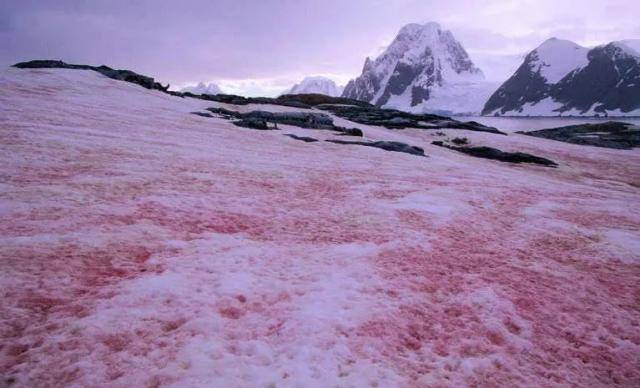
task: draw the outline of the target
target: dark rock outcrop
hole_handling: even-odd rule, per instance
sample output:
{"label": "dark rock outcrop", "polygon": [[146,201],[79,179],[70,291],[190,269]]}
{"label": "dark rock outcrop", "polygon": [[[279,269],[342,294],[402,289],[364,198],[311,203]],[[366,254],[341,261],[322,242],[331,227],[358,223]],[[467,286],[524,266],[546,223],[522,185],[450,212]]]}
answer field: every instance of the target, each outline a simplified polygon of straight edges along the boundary
{"label": "dark rock outcrop", "polygon": [[318,140],[314,138],[310,137],[302,136],[298,136],[294,134],[285,134],[285,136],[287,136],[296,140],[298,140],[309,143],[312,142],[318,142]]}
{"label": "dark rock outcrop", "polygon": [[629,149],[640,146],[640,127],[627,123],[621,122],[610,121],[602,123],[573,125],[569,126],[518,133],[530,136],[561,141],[574,144],[594,146],[617,149]]}
{"label": "dark rock outcrop", "polygon": [[551,160],[526,153],[520,152],[505,152],[495,148],[483,146],[479,147],[461,147],[448,145],[441,141],[433,141],[431,144],[460,152],[471,156],[513,163],[527,163],[543,165],[544,166],[555,167],[558,165]]}
{"label": "dark rock outcrop", "polygon": [[[222,108],[214,107],[206,108],[206,110],[218,116],[228,120],[235,119],[246,120],[239,124],[241,126],[246,127],[263,126],[257,122],[272,123],[275,128],[280,124],[291,125],[309,129],[323,129],[336,131],[345,136],[352,136],[363,137],[363,131],[357,128],[350,128],[335,126],[332,117],[324,113],[318,112],[284,112],[254,111],[243,113]],[[193,112],[192,113],[207,117],[214,117],[210,115]]]}
{"label": "dark rock outcrop", "polygon": [[263,97],[245,97],[236,95],[226,94],[219,94],[215,95],[205,94],[199,95],[190,95],[198,98],[206,100],[235,105],[262,104],[270,104],[274,103],[275,99],[271,98]]}
{"label": "dark rock outcrop", "polygon": [[463,122],[442,116],[430,114],[413,114],[392,109],[385,109],[372,106],[361,106],[330,104],[322,104],[315,107],[318,109],[329,111],[342,118],[365,125],[382,126],[391,129],[418,128],[419,129],[439,129],[446,128],[485,132],[500,134],[505,134],[495,128],[486,126],[473,121],[467,122]]}
{"label": "dark rock outcrop", "polygon": [[459,146],[460,145],[464,145],[468,144],[468,140],[465,136],[465,138],[461,138],[457,137],[453,139],[452,138],[452,143]]}
{"label": "dark rock outcrop", "polygon": [[181,92],[173,91],[171,91],[167,90],[166,93],[170,94],[170,95],[182,98],[186,97],[185,96],[185,94]]}
{"label": "dark rock outcrop", "polygon": [[210,118],[214,116],[213,115],[209,113],[203,112],[190,112],[191,114],[198,115],[198,116]]}
{"label": "dark rock outcrop", "polygon": [[205,94],[197,95],[189,92],[179,93],[175,92],[175,94],[187,97],[197,98],[205,100],[236,105],[261,104],[267,104],[291,107],[305,109],[309,109],[320,104],[344,104],[360,106],[372,106],[366,102],[340,97],[333,97],[320,94],[299,94],[293,95],[289,94],[280,96],[276,98],[262,97],[246,97],[228,94],[219,94],[215,95]]}
{"label": "dark rock outcrop", "polygon": [[237,118],[241,118],[242,114],[241,113],[236,111],[230,110],[224,108],[210,107],[211,108],[206,108],[206,110],[214,114],[221,116],[221,117],[226,119]]}
{"label": "dark rock outcrop", "polygon": [[129,70],[117,70],[103,65],[98,67],[94,66],[69,64],[61,61],[51,60],[34,60],[32,61],[18,63],[12,66],[19,68],[25,69],[44,68],[57,68],[66,69],[89,70],[95,71],[108,77],[114,79],[134,83],[149,89],[159,90],[163,92],[168,92],[169,85],[163,86],[159,83],[154,81],[154,78],[142,75]]}
{"label": "dark rock outcrop", "polygon": [[340,132],[340,134],[344,136],[348,136],[363,137],[364,135],[363,131],[361,129],[355,128],[348,128],[336,126],[332,128],[334,129],[333,130]]}
{"label": "dark rock outcrop", "polygon": [[387,151],[397,152],[401,152],[413,155],[421,156],[425,156],[424,151],[422,148],[416,146],[412,146],[405,143],[390,141],[363,142],[359,141],[328,140],[327,140],[325,141],[338,144],[344,144],[359,145],[377,148]]}
{"label": "dark rock outcrop", "polygon": [[354,99],[342,97],[336,97],[320,94],[286,94],[278,97],[274,100],[280,103],[285,102],[290,104],[296,102],[311,107],[323,104],[336,104],[362,106],[372,106],[370,103]]}
{"label": "dark rock outcrop", "polygon": [[323,113],[309,112],[279,112],[257,111],[253,111],[240,115],[244,119],[253,118],[275,123],[280,124],[292,125],[304,128],[317,129],[333,129],[334,127],[332,118],[328,115]]}
{"label": "dark rock outcrop", "polygon": [[240,120],[234,121],[233,120],[233,124],[240,127],[255,129],[260,130],[271,130],[278,129],[275,127],[269,127],[267,121],[263,119],[257,118],[244,118]]}

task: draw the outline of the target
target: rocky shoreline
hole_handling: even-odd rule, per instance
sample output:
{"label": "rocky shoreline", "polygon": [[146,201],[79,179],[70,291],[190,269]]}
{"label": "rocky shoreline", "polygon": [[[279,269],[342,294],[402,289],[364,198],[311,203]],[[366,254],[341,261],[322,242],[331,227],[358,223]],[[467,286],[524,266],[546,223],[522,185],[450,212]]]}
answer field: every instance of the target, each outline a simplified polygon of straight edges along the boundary
{"label": "rocky shoreline", "polygon": [[640,127],[628,123],[612,121],[601,123],[573,125],[526,132],[522,131],[517,133],[529,136],[548,139],[581,145],[585,145],[615,149],[630,149],[640,146]]}

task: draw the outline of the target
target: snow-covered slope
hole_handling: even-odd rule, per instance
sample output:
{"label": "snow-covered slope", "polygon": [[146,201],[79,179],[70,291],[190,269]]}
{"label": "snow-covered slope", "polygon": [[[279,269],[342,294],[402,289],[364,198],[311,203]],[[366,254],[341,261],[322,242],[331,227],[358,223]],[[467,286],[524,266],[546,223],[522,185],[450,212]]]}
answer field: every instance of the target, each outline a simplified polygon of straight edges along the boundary
{"label": "snow-covered slope", "polygon": [[479,114],[484,104],[491,94],[499,85],[499,83],[486,81],[480,82],[475,82],[459,82],[446,84],[442,87],[434,88],[430,90],[429,100],[415,106],[411,106],[411,101],[412,91],[408,89],[402,94],[398,96],[392,95],[384,106],[386,108],[391,108],[416,113],[433,113],[451,116],[452,115],[475,115]]}
{"label": "snow-covered slope", "polygon": [[218,85],[214,83],[205,84],[204,82],[200,82],[194,86],[189,86],[181,89],[181,92],[189,92],[195,94],[209,94],[213,95],[218,94],[222,92]]}
{"label": "snow-covered slope", "polygon": [[624,40],[616,42],[622,45],[624,45],[636,52],[634,53],[640,55],[640,39],[626,39],[628,40]]}
{"label": "snow-covered slope", "polygon": [[556,84],[569,73],[574,70],[582,68],[588,64],[587,54],[589,50],[571,41],[551,38],[538,47],[534,52],[536,54],[531,56],[531,60],[529,64],[533,72],[539,74],[545,79],[548,84]]}
{"label": "snow-covered slope", "polygon": [[289,90],[282,94],[322,94],[334,97],[339,97],[342,93],[342,88],[336,85],[334,81],[326,77],[318,76],[311,77],[305,77],[300,83],[296,84]]}
{"label": "snow-covered slope", "polygon": [[640,54],[636,51],[637,41],[614,42],[591,49],[580,46],[570,41],[551,38],[527,55],[523,63],[513,75],[488,100],[483,110],[484,115],[530,115],[534,116],[579,115],[640,115]]}
{"label": "snow-covered slope", "polygon": [[[585,147],[525,136],[446,130],[443,138],[428,130],[389,130],[335,119],[338,125],[362,128],[368,140],[394,140],[425,148],[428,158],[364,147],[320,142],[305,143],[282,135],[289,133],[321,139],[346,139],[331,132],[280,125],[280,130],[258,131],[236,127],[227,120],[189,114],[213,105],[239,110],[299,110],[295,108],[265,105],[236,106],[170,95],[104,77],[90,70],[9,69],[0,71],[0,383],[12,387],[84,386],[131,387],[406,386],[638,386],[640,382],[637,296],[640,292],[640,214],[628,209],[639,202],[640,153]],[[431,140],[466,136],[472,144],[529,152],[555,160],[561,167],[554,169],[478,159],[431,145]]]}
{"label": "snow-covered slope", "polygon": [[485,82],[482,71],[475,66],[460,43],[455,39],[450,31],[443,30],[438,23],[410,24],[403,27],[389,47],[376,60],[366,59],[362,73],[358,78],[349,82],[344,91],[342,96],[371,102],[378,106],[389,107],[414,112],[448,111],[458,113],[480,112],[486,100],[495,88],[494,84]]}

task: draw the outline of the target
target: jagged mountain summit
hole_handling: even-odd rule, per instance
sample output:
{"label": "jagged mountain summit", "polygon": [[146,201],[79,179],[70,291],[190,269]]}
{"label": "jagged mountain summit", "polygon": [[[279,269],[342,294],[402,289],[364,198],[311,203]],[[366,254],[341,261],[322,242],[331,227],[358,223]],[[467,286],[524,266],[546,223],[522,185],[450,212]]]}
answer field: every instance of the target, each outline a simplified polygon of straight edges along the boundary
{"label": "jagged mountain summit", "polygon": [[222,92],[218,85],[214,83],[210,83],[206,84],[204,82],[200,82],[195,86],[189,86],[181,89],[180,92],[189,92],[195,94],[207,94],[214,95],[218,94]]}
{"label": "jagged mountain summit", "polygon": [[490,97],[482,111],[483,115],[536,116],[548,116],[569,115],[584,116],[603,115],[626,116],[640,115],[640,54],[638,40],[632,40],[613,42],[590,49],[578,45],[572,41],[551,38],[529,53],[515,73]]}
{"label": "jagged mountain summit", "polygon": [[289,90],[282,94],[321,94],[333,97],[339,97],[342,93],[342,88],[337,85],[334,81],[326,77],[318,76],[314,76],[310,77],[305,77],[300,83],[296,84]]}
{"label": "jagged mountain summit", "polygon": [[442,29],[439,24],[431,22],[426,24],[410,24],[403,27],[390,45],[380,56],[373,60],[366,58],[362,73],[359,77],[349,82],[345,88],[342,96],[370,102],[379,106],[414,112],[468,113],[479,112],[496,85],[485,81],[482,71],[476,67],[461,44],[456,40],[451,32]]}

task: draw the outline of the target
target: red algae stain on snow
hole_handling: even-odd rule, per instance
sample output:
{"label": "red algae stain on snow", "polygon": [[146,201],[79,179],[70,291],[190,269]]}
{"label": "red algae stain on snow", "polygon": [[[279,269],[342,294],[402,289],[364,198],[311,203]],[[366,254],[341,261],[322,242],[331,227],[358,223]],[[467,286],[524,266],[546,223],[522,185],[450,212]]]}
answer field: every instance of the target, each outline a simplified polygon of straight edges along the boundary
{"label": "red algae stain on snow", "polygon": [[433,223],[425,213],[411,210],[402,209],[396,211],[398,217],[401,222],[412,229],[423,231],[429,231],[429,229],[433,228]]}
{"label": "red algae stain on snow", "polygon": [[[138,276],[148,270],[159,271],[158,267],[154,265],[150,266],[146,264],[152,253],[151,249],[145,246],[116,243],[99,248],[89,248],[74,244],[63,244],[50,247],[36,246],[29,248],[14,248],[4,252],[10,260],[3,260],[2,264],[4,269],[20,280],[22,287],[4,290],[2,306],[4,323],[1,333],[5,350],[0,358],[0,370],[9,374],[15,369],[40,357],[41,349],[27,352],[29,349],[42,347],[42,338],[49,338],[46,349],[51,349],[52,335],[57,332],[64,331],[68,322],[88,316],[97,300],[109,296],[104,292],[106,287],[114,284],[121,280]],[[87,344],[76,342],[59,342],[55,347],[55,353],[75,352]],[[66,371],[53,373],[56,383],[71,382],[78,373]],[[114,338],[106,338],[105,343],[112,349],[126,346],[126,341]],[[5,316],[8,310],[14,311],[10,316]],[[58,361],[64,363],[64,355]],[[16,352],[16,348],[24,351]]]}
{"label": "red algae stain on snow", "polygon": [[[98,99],[89,106],[69,106],[67,100],[15,105],[15,97],[2,100],[22,117],[0,135],[0,141],[18,156],[4,165],[0,174],[9,190],[1,198],[19,206],[0,221],[0,233],[8,239],[1,263],[9,286],[0,293],[0,363],[1,385],[40,386],[79,385],[206,385],[302,384],[403,386],[640,386],[639,266],[606,246],[606,228],[638,231],[640,219],[619,204],[637,202],[638,167],[634,155],[595,150],[596,157],[582,157],[578,151],[553,151],[565,162],[555,171],[486,163],[480,170],[472,159],[449,160],[445,154],[420,165],[394,159],[360,158],[339,147],[340,155],[321,147],[316,155],[293,148],[282,154],[278,140],[265,133],[257,145],[213,119],[206,128],[186,119],[185,100],[137,95],[132,110],[113,99]],[[428,211],[389,207],[435,189],[440,197],[469,206],[439,215],[436,223]],[[40,95],[28,81],[10,82],[9,93],[26,98],[57,97],[70,89],[53,86]],[[372,379],[357,379],[344,370],[362,364]],[[554,204],[532,217],[523,210],[544,201]],[[119,93],[119,82],[99,82],[110,93]],[[375,380],[388,371],[399,377],[390,384]],[[235,249],[222,246],[239,244],[237,257],[222,257]],[[256,381],[264,375],[282,376],[282,380]],[[531,152],[546,146],[531,138]],[[75,89],[98,82],[83,78]],[[411,131],[386,133],[409,139]],[[164,130],[167,116],[178,129]]]}
{"label": "red algae stain on snow", "polygon": [[191,234],[214,233],[231,234],[245,232],[256,227],[257,222],[255,216],[248,216],[243,214],[230,212],[190,209],[185,209],[177,207],[170,207],[151,202],[140,205],[136,211],[130,218],[132,222],[139,222],[143,220],[147,220],[155,224],[169,229],[177,233],[184,234]]}
{"label": "red algae stain on snow", "polygon": [[[477,211],[472,225],[462,219],[438,230],[430,239],[430,249],[404,247],[399,249],[383,251],[375,261],[382,275],[390,280],[404,302],[393,315],[366,322],[356,332],[352,345],[363,357],[382,359],[415,382],[456,380],[458,384],[484,385],[527,384],[544,381],[554,384],[632,384],[640,378],[634,371],[640,364],[640,359],[632,348],[639,350],[637,328],[632,323],[638,312],[638,266],[610,266],[592,263],[591,256],[598,253],[590,239],[574,235],[537,235],[528,247],[520,248],[514,243],[513,228],[522,218],[518,207],[531,201],[521,192],[519,200],[497,201],[492,211]],[[546,264],[551,260],[571,265],[571,277],[522,268],[530,265],[532,259]],[[611,342],[592,338],[594,330],[604,330],[622,341],[633,341],[633,346],[611,346]],[[413,215],[400,214],[401,221],[413,226],[417,221]],[[501,290],[480,296],[474,291],[487,288]],[[578,341],[571,331],[577,329],[583,339]],[[471,362],[474,368],[465,368]]]}
{"label": "red algae stain on snow", "polygon": [[231,306],[227,307],[221,308],[218,311],[223,317],[231,319],[239,319],[244,313],[244,311],[238,308]]}

